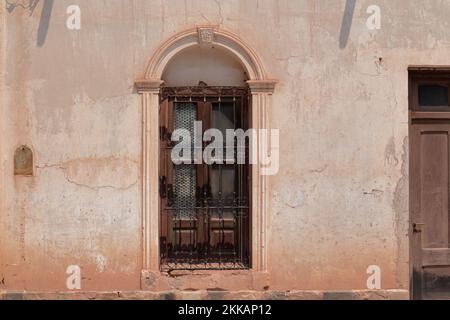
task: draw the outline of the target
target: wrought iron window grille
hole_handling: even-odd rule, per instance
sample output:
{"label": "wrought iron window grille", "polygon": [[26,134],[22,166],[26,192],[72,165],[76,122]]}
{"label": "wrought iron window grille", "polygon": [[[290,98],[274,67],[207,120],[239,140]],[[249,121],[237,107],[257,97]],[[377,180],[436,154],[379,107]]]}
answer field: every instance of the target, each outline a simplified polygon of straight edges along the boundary
{"label": "wrought iron window grille", "polygon": [[[249,165],[235,164],[185,164],[175,165],[170,160],[170,154],[174,145],[171,139],[171,131],[181,128],[193,133],[195,121],[204,121],[203,128],[205,130],[216,125],[223,129],[248,129],[250,114],[248,108],[248,87],[218,87],[198,86],[200,87],[162,88],[160,96],[161,101],[160,120],[160,148],[161,152],[160,175],[160,215],[161,219],[160,234],[161,270],[169,272],[173,270],[230,270],[250,268],[250,185],[251,173]],[[233,161],[237,156],[237,151],[235,146]],[[207,146],[203,143],[202,148]]]}

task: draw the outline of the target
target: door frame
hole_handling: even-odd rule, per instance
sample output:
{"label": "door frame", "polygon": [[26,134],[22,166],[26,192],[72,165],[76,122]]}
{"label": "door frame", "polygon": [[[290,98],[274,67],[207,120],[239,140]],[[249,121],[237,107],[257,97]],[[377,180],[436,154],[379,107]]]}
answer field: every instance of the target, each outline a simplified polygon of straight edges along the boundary
{"label": "door frame", "polygon": [[[419,300],[423,299],[422,274],[423,263],[421,250],[416,248],[421,248],[421,243],[422,239],[420,232],[416,235],[415,226],[413,187],[416,179],[414,178],[415,166],[413,166],[413,161],[417,146],[415,146],[413,140],[414,134],[413,130],[415,121],[422,120],[450,120],[450,111],[421,111],[419,107],[418,92],[418,86],[422,81],[441,83],[443,78],[450,85],[450,66],[412,66],[408,68],[408,119],[409,153],[409,239],[410,273],[410,298],[413,300]],[[413,269],[420,270],[417,272]]]}

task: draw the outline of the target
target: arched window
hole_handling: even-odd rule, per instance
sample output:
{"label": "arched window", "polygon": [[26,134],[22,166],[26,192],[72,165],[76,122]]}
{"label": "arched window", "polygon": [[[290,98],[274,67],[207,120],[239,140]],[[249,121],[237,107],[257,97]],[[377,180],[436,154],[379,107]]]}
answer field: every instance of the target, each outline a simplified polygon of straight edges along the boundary
{"label": "arched window", "polygon": [[[161,89],[160,118],[160,240],[161,270],[166,271],[181,269],[245,269],[250,267],[250,193],[249,184],[251,171],[247,162],[238,164],[237,139],[231,139],[231,134],[239,130],[246,131],[250,127],[249,118],[247,77],[242,67],[233,57],[222,50],[211,47],[193,47],[184,50],[172,59],[163,73],[164,85]],[[186,155],[179,155],[176,148],[187,142],[190,157],[186,160]],[[221,148],[210,152],[214,159],[208,159],[209,142],[217,142]],[[220,141],[213,141],[218,138],[207,137],[207,132],[212,129],[221,136]],[[177,145],[174,141],[174,132],[181,141]],[[173,157],[183,156],[183,164]],[[178,131],[184,137],[179,137]]]}
{"label": "arched window", "polygon": [[[216,128],[220,131],[229,128],[270,129],[269,112],[276,80],[268,78],[258,57],[253,50],[234,34],[214,26],[206,26],[189,29],[174,35],[157,49],[147,65],[144,78],[136,80],[136,88],[142,96],[143,132],[143,270],[142,287],[148,289],[147,280],[151,278],[150,273],[175,269],[251,269],[255,271],[267,271],[268,197],[268,181],[263,163],[239,166],[219,163],[201,164],[184,163],[176,164],[167,157],[174,147],[172,137],[176,129],[182,129],[192,135],[194,129],[191,124],[193,120],[202,120],[202,132],[209,128]],[[258,140],[255,152],[263,156],[262,140]],[[204,142],[198,149],[204,151],[206,147]],[[155,170],[157,163],[161,168]]]}

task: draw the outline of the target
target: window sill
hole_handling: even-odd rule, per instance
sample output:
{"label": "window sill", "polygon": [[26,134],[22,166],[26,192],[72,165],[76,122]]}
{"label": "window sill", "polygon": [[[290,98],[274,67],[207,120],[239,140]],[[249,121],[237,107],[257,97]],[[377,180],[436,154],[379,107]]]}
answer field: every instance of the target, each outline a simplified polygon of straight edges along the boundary
{"label": "window sill", "polygon": [[184,290],[212,290],[212,288],[220,288],[220,290],[263,290],[269,283],[269,273],[250,269],[244,270],[177,270],[169,273],[160,271],[153,272],[143,270],[141,280],[141,289],[152,291],[163,291],[171,289]]}

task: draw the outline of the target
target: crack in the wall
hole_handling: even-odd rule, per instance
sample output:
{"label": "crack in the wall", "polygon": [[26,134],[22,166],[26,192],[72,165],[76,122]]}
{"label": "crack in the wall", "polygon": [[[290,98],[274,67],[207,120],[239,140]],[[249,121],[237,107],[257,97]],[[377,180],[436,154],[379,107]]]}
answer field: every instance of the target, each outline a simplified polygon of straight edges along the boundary
{"label": "crack in the wall", "polygon": [[309,170],[310,173],[317,174],[323,173],[324,171],[328,169],[328,165],[325,165],[321,167],[315,169]]}
{"label": "crack in the wall", "polygon": [[98,191],[102,189],[112,189],[116,190],[125,191],[132,188],[138,184],[139,180],[137,180],[133,183],[130,185],[125,186],[127,187],[118,187],[110,185],[92,186],[86,184],[75,182],[77,181],[71,180],[68,176],[66,172],[65,173],[65,178],[68,183],[73,184],[80,187],[88,188],[95,191]]}
{"label": "crack in the wall", "polygon": [[[70,169],[69,167],[71,163],[75,163],[72,160],[71,162],[67,162],[59,164],[43,164],[35,166],[39,170],[54,169],[61,170],[64,174],[65,180],[69,183],[81,187],[88,188],[95,191],[98,191],[102,189],[111,189],[123,191],[129,190],[138,184],[140,180],[139,178],[134,179],[133,181],[123,186],[119,186],[110,184],[99,184],[97,185],[93,183],[89,184],[90,183],[85,183],[78,181],[83,178],[78,177],[78,180],[76,174],[70,174]],[[95,172],[94,176],[98,173],[94,171],[97,168],[91,168],[91,171]]]}
{"label": "crack in the wall", "polygon": [[224,19],[222,13],[222,8],[220,0],[215,0],[216,3],[218,7],[218,12],[220,19],[220,25],[222,25],[224,21]]}
{"label": "crack in the wall", "polygon": [[211,22],[202,12],[201,17],[205,20],[206,20],[209,25]]}

